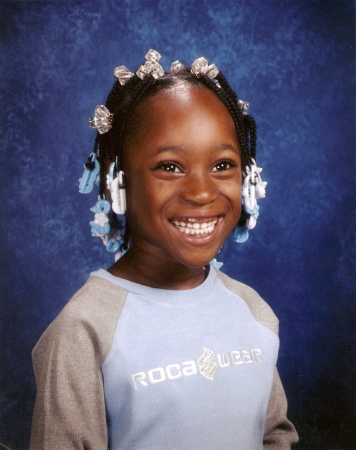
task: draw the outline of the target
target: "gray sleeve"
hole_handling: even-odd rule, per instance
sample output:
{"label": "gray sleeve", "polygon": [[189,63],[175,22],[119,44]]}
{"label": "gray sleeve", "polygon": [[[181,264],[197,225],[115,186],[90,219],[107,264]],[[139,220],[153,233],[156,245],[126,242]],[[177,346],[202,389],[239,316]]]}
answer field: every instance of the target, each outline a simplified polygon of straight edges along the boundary
{"label": "gray sleeve", "polygon": [[265,450],[289,450],[292,444],[298,442],[298,435],[292,423],[287,418],[287,402],[283,387],[278,374],[277,369],[275,369],[273,385],[268,405],[265,423],[264,441],[263,442]]}
{"label": "gray sleeve", "polygon": [[116,327],[125,299],[126,294],[118,288],[113,289],[107,281],[93,277],[86,284],[72,299],[45,332],[33,351],[33,363],[37,389],[37,393],[32,425],[30,450],[52,449],[70,449],[103,450],[108,448],[104,394],[101,367],[110,349]]}

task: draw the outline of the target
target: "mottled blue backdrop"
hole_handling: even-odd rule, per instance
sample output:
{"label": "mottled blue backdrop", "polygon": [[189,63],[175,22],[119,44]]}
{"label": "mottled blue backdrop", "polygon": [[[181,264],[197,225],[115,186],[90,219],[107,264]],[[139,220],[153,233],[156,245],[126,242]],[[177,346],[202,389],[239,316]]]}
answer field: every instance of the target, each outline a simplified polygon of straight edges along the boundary
{"label": "mottled blue backdrop", "polygon": [[27,449],[35,391],[30,352],[43,331],[94,269],[110,265],[112,260],[100,242],[91,237],[88,223],[93,216],[89,209],[95,202],[95,195],[79,195],[78,182],[95,136],[87,121],[95,105],[103,103],[112,84],[114,67],[124,64],[134,71],[150,47],[162,53],[162,64],[167,70],[172,60],[179,59],[188,65],[198,56],[205,56],[224,72],[241,98],[250,102],[250,110],[259,124],[258,161],[268,182],[268,196],[261,204],[261,217],[247,244],[237,246],[228,241],[220,254],[225,272],[257,289],[273,308],[281,321],[281,344],[279,368],[289,400],[289,415],[299,431],[301,440],[298,449],[339,449],[356,448],[352,435],[352,353],[355,311],[352,302],[354,285],[353,230],[355,153],[354,2],[323,0],[193,0],[105,1],[2,1],[0,5],[1,61],[1,132],[2,196],[1,200],[2,368],[1,394],[2,402],[1,443],[12,450]]}

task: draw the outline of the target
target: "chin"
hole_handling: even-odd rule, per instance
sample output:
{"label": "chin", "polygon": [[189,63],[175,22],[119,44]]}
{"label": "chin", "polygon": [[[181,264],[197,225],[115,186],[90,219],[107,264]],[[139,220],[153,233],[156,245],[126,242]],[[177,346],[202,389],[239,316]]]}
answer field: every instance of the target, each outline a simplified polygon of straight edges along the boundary
{"label": "chin", "polygon": [[187,257],[187,255],[183,255],[180,257],[176,258],[176,261],[181,264],[187,267],[194,269],[201,268],[205,266],[210,263],[211,260],[216,257],[218,251],[214,252],[210,253],[212,254],[198,256],[198,255],[190,257]]}

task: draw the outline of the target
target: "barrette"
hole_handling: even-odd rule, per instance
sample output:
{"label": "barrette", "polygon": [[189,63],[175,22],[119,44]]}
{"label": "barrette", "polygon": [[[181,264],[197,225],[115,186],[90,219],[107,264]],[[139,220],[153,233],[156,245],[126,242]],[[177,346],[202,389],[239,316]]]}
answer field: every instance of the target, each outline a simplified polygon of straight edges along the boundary
{"label": "barrette", "polygon": [[191,64],[191,70],[196,76],[205,75],[212,79],[216,77],[218,75],[219,71],[215,64],[213,64],[209,65],[208,61],[203,57],[201,57],[197,59]]}
{"label": "barrette", "polygon": [[100,134],[101,134],[105,133],[111,129],[112,125],[111,125],[113,118],[113,113],[112,115],[105,105],[97,105],[95,108],[94,113],[94,117],[89,118],[89,123],[90,127],[95,128],[97,129]]}

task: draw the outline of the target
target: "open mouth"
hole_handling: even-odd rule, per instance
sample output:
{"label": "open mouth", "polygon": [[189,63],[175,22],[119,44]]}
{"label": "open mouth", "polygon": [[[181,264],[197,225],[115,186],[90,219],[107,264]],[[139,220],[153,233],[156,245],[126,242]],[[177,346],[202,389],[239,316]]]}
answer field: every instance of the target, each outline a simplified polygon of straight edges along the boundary
{"label": "open mouth", "polygon": [[172,222],[173,224],[179,231],[188,235],[202,236],[203,237],[212,233],[216,226],[218,221],[218,217],[212,217],[214,218],[203,219],[187,218],[177,219],[173,219]]}

